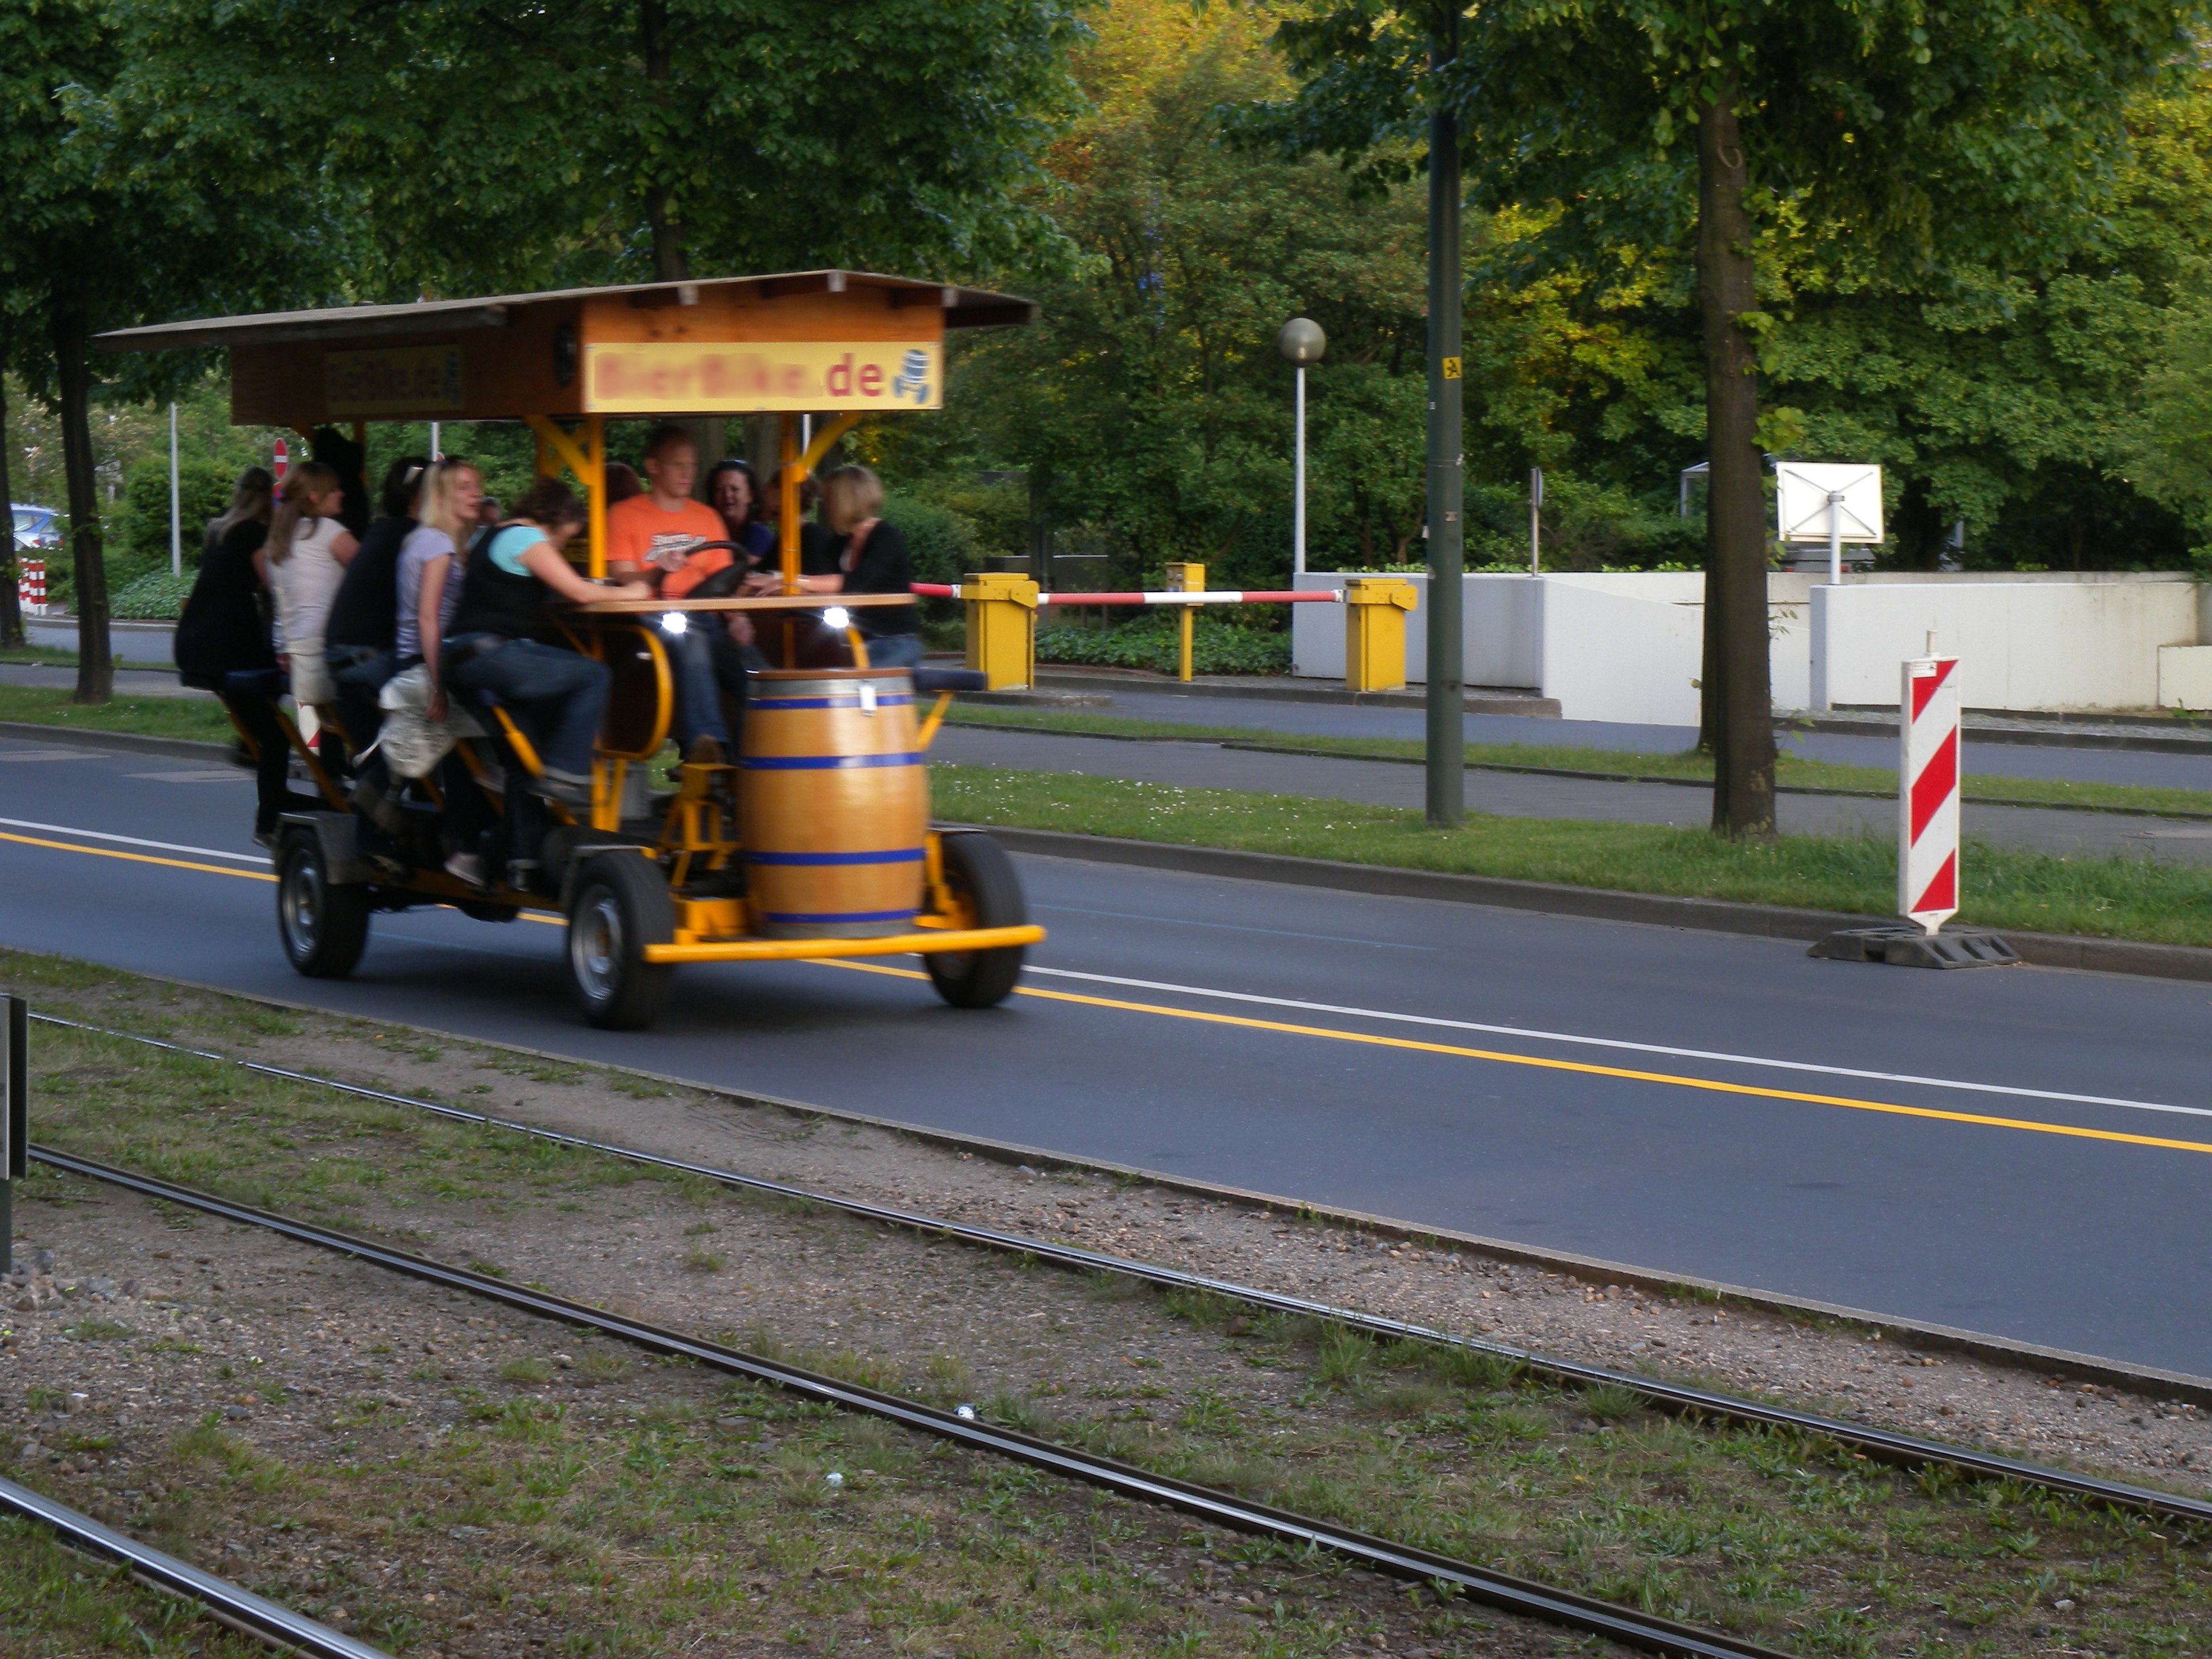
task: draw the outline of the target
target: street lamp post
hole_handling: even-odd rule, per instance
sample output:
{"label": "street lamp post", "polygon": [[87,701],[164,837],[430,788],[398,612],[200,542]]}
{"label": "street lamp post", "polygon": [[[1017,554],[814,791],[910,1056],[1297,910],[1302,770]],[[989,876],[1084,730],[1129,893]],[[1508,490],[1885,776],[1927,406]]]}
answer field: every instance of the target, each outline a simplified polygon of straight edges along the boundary
{"label": "street lamp post", "polygon": [[1295,367],[1295,395],[1294,578],[1303,578],[1306,570],[1305,402],[1305,372],[1308,366],[1319,361],[1326,349],[1326,336],[1320,325],[1301,316],[1287,322],[1279,332],[1277,345],[1283,356]]}

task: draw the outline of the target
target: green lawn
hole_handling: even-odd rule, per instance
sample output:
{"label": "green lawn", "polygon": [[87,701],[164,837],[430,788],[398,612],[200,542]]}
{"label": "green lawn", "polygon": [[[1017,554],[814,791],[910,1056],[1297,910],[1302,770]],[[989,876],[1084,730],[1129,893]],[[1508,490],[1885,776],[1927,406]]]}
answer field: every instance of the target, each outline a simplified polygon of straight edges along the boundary
{"label": "green lawn", "polygon": [[[1175,787],[1085,776],[939,764],[933,767],[934,811],[946,819],[1635,891],[1894,915],[1895,850],[1887,836],[1785,836],[1769,845],[1730,843],[1699,830],[1470,815],[1459,830],[1431,830],[1413,811],[1338,801]],[[1993,848],[1969,841],[1962,861],[1963,923],[2212,946],[2212,871],[2134,857],[2067,858]]]}
{"label": "green lawn", "polygon": [[[1243,727],[1223,727],[1065,711],[990,707],[955,707],[948,722],[981,727],[995,726],[1126,737],[1212,741],[1250,750],[1415,762],[1424,758],[1419,740],[1276,734]],[[1663,755],[1552,744],[1466,744],[1465,763],[1481,769],[1557,771],[1621,779],[1711,779],[1711,757],[1695,750]],[[1962,781],[1965,798],[1993,804],[2015,804],[2212,816],[2212,792],[1970,774]],[[1778,767],[1778,782],[1786,787],[1844,791],[1894,797],[1897,775],[1891,769],[1837,764],[1784,754]]]}
{"label": "green lawn", "polygon": [[87,730],[127,732],[161,737],[228,743],[234,732],[221,705],[212,697],[121,697],[103,705],[73,704],[66,690],[0,684],[0,721],[16,721]]}

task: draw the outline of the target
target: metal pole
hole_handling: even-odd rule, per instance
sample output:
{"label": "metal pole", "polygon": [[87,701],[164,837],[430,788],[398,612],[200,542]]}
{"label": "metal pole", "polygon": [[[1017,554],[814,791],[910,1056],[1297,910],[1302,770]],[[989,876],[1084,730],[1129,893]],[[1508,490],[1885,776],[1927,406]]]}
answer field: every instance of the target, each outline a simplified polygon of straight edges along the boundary
{"label": "metal pole", "polygon": [[[1463,520],[1460,161],[1456,121],[1438,88],[1430,125],[1428,250],[1428,568],[1425,723],[1426,821],[1432,827],[1455,827],[1462,817],[1465,785],[1462,665]],[[1431,70],[1436,81],[1457,56],[1460,0],[1445,0],[1431,40]]]}
{"label": "metal pole", "polygon": [[1530,520],[1531,575],[1540,574],[1540,509],[1543,500],[1543,475],[1541,467],[1531,467],[1530,471]]}
{"label": "metal pole", "polygon": [[434,421],[429,423],[429,447],[432,461],[442,459],[441,446],[441,423]]}
{"label": "metal pole", "polygon": [[1294,578],[1303,578],[1306,570],[1305,368],[1301,364],[1295,368],[1295,493],[1294,513]]}
{"label": "metal pole", "polygon": [[181,524],[177,404],[173,400],[169,405],[170,498],[172,521],[172,576],[181,576]]}
{"label": "metal pole", "polygon": [[1829,580],[1831,585],[1839,585],[1841,574],[1840,556],[1840,514],[1844,495],[1843,491],[1832,489],[1828,494],[1829,516]]}

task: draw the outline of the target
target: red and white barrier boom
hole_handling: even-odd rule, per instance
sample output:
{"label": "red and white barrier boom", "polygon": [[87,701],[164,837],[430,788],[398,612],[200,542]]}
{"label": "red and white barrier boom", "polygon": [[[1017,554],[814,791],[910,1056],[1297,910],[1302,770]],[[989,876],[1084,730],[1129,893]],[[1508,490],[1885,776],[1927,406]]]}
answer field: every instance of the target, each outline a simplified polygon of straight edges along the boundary
{"label": "red and white barrier boom", "polygon": [[[1137,606],[1179,606],[1272,603],[1345,603],[1342,590],[1301,591],[1219,591],[1111,592],[1091,592],[1042,591],[1035,596],[1038,605]],[[953,585],[914,582],[912,591],[920,597],[961,599],[976,597]]]}
{"label": "red and white barrier boom", "polygon": [[1960,777],[1960,703],[1956,658],[1931,655],[1902,664],[1900,718],[1899,912],[1932,935],[1959,909]]}

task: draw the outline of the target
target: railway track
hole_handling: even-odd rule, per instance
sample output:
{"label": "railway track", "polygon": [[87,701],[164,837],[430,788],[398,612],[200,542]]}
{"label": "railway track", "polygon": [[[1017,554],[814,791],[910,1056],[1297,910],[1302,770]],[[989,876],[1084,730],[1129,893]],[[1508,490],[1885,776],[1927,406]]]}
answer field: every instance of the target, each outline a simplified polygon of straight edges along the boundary
{"label": "railway track", "polygon": [[[1788,1659],[1778,1650],[1503,1572],[1212,1489],[694,1336],[144,1175],[33,1144],[29,1156],[52,1169],[337,1253],[374,1267],[712,1370],[1032,1467],[1146,1504],[1170,1508],[1237,1531],[1270,1537],[1291,1547],[1323,1550],[1369,1570],[1457,1591],[1474,1601],[1674,1659]],[[363,1659],[358,1649],[346,1652],[343,1659]]]}
{"label": "railway track", "polygon": [[40,1523],[71,1547],[125,1565],[133,1577],[152,1588],[196,1601],[219,1623],[283,1653],[306,1656],[306,1659],[391,1659],[385,1652],[146,1544],[14,1480],[0,1477],[0,1510]]}
{"label": "railway track", "polygon": [[2165,1492],[1623,1370],[1592,1364],[1237,1283],[1061,1243],[871,1203],[400,1094],[52,1016],[33,1013],[35,1021],[204,1059],[283,1080],[314,1086],[708,1181],[737,1190],[802,1202],[874,1223],[1087,1272],[1105,1273],[1168,1289],[1209,1293],[1265,1311],[1315,1318],[1379,1339],[1415,1341],[1493,1356],[1569,1389],[1621,1387],[1673,1412],[1820,1437],[1893,1467],[1947,1468],[1972,1479],[2016,1481],[2056,1493],[2194,1525],[2212,1525],[2212,1501]]}

